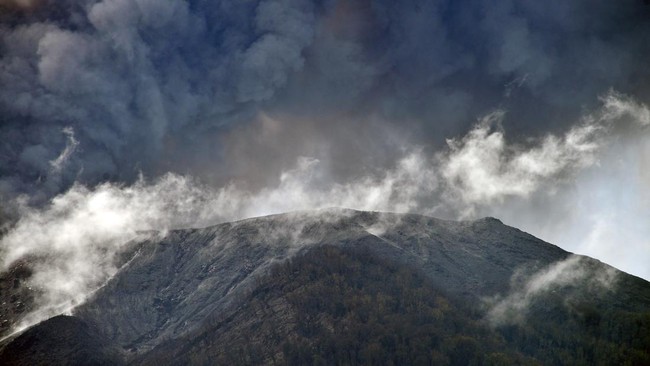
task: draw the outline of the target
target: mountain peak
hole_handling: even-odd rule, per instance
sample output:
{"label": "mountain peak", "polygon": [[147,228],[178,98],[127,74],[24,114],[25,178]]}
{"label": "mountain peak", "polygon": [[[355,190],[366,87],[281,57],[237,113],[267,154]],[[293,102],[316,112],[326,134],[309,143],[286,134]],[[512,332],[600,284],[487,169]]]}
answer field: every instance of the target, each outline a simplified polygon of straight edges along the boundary
{"label": "mountain peak", "polygon": [[476,220],[476,222],[482,222],[499,224],[503,224],[503,223],[500,219],[493,217],[488,216],[480,219]]}
{"label": "mountain peak", "polygon": [[[650,307],[650,287],[647,282],[620,273],[600,263],[578,257],[490,217],[464,222],[442,220],[420,215],[360,211],[337,208],[293,212],[255,218],[198,229],[177,230],[135,245],[127,262],[110,281],[73,312],[79,322],[58,322],[76,332],[93,330],[108,349],[119,349],[126,363],[153,364],[174,359],[180,364],[192,363],[194,355],[208,363],[218,360],[228,363],[316,362],[301,358],[304,352],[317,355],[316,343],[347,339],[336,332],[345,326],[364,327],[365,312],[397,324],[413,324],[402,335],[408,338],[425,331],[420,324],[441,327],[427,342],[444,337],[478,346],[475,334],[490,334],[500,340],[489,343],[490,352],[502,353],[512,362],[525,347],[486,325],[485,319],[497,316],[516,323],[520,319],[560,319],[570,326],[569,339],[578,334],[584,347],[599,340],[581,330],[583,320],[607,317],[606,325],[637,318],[622,320],[611,309],[634,313]],[[614,290],[599,291],[600,273],[612,273],[621,284]],[[524,337],[553,344],[556,328],[536,331]],[[447,364],[456,346],[439,344],[441,351],[450,347],[436,362]],[[234,349],[261,356],[235,362],[237,355],[224,356]],[[447,333],[446,322],[457,322],[469,334]],[[526,357],[538,357],[546,363],[564,363],[549,356],[528,352]],[[423,324],[414,309],[421,309],[432,317]],[[371,299],[373,306],[362,306],[364,299]],[[476,352],[476,361],[487,362]]]}

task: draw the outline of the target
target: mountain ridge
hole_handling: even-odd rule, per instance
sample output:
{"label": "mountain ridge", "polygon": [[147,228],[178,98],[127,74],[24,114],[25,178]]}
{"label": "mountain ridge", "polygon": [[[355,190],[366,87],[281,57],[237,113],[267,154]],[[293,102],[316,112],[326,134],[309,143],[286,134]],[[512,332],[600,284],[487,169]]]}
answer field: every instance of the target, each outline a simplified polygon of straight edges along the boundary
{"label": "mountain ridge", "polygon": [[[119,350],[125,362],[146,364],[180,343],[190,343],[187,337],[196,337],[211,324],[218,324],[222,314],[232,314],[243,323],[233,325],[233,329],[246,329],[246,303],[259,301],[254,295],[282,267],[311,256],[318,257],[332,248],[342,263],[363,268],[364,255],[352,254],[361,251],[368,257],[375,277],[383,277],[387,284],[394,279],[381,268],[410,271],[430,285],[416,291],[431,293],[430,297],[442,296],[455,309],[461,309],[463,303],[471,304],[471,311],[451,311],[464,320],[467,328],[490,332],[486,320],[491,317],[510,317],[517,321],[495,322],[499,327],[523,327],[516,323],[544,314],[574,319],[562,303],[574,301],[575,309],[589,303],[586,299],[593,297],[604,303],[595,313],[613,309],[642,314],[650,305],[650,287],[621,272],[614,272],[619,283],[612,285],[605,274],[614,270],[596,260],[572,254],[492,218],[458,222],[438,219],[420,215],[356,211],[342,208],[316,211],[304,211],[253,218],[203,228],[171,230],[165,236],[134,244],[133,255],[113,278],[86,302],[74,310],[73,315],[98,332],[111,346]],[[281,314],[277,316],[263,312],[249,315],[272,328],[287,319],[310,311],[300,300],[293,301],[280,291],[268,298]],[[505,350],[511,360],[537,356],[530,352],[525,356],[507,341],[496,341],[493,351]],[[264,345],[269,350],[262,363],[290,359],[281,350],[282,344]],[[369,294],[351,289],[347,292],[373,297],[382,291],[375,280],[364,278],[358,280],[377,290]],[[319,277],[297,277],[306,288],[319,283]],[[315,316],[330,319],[328,327],[336,331],[337,316],[323,313]],[[618,294],[621,278],[626,285],[635,284],[636,293],[622,292]],[[285,277],[273,280],[281,288],[292,287]],[[393,282],[393,295],[411,291],[409,285],[403,290]],[[295,325],[284,334],[288,340],[297,335]],[[359,276],[356,271],[340,270],[339,276]],[[230,333],[217,327],[216,340]],[[425,302],[420,305],[434,312],[436,306]],[[333,273],[314,270],[329,279]],[[552,271],[571,274],[565,279]],[[206,360],[215,358],[215,354],[203,354]],[[327,297],[337,298],[335,291]],[[313,346],[314,342],[299,338]]]}

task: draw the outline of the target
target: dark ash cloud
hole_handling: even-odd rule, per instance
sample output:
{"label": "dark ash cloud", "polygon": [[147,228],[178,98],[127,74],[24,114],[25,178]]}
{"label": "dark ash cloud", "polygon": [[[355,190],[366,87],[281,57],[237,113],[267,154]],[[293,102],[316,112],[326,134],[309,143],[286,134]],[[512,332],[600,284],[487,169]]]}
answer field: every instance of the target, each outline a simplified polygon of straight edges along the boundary
{"label": "dark ash cloud", "polygon": [[[67,1],[3,1],[0,34],[0,136],[3,142],[0,152],[0,188],[5,198],[29,192],[37,202],[64,190],[74,182],[133,181],[141,171],[152,177],[170,171],[203,175],[222,183],[234,174],[256,181],[256,173],[238,165],[219,141],[243,131],[264,112],[274,116],[291,116],[289,123],[315,125],[298,129],[316,133],[306,139],[318,139],[323,130],[338,130],[322,135],[327,145],[318,158],[341,148],[335,137],[342,134],[381,138],[380,129],[404,129],[405,143],[439,146],[445,138],[465,132],[477,117],[499,105],[510,111],[503,124],[515,135],[537,134],[564,129],[610,87],[645,100],[648,94],[649,10],[641,1],[481,1],[327,1],[279,0],[235,2],[219,1],[65,0]],[[76,152],[55,172],[50,164],[67,148],[65,129],[73,130],[79,144]],[[279,155],[295,157],[309,153],[276,137],[270,143]],[[368,162],[363,151],[349,151],[351,166],[338,168],[344,177]],[[264,151],[249,151],[263,161]],[[383,121],[369,133],[367,126]],[[203,173],[207,165],[216,173]],[[369,151],[379,149],[367,143]]]}

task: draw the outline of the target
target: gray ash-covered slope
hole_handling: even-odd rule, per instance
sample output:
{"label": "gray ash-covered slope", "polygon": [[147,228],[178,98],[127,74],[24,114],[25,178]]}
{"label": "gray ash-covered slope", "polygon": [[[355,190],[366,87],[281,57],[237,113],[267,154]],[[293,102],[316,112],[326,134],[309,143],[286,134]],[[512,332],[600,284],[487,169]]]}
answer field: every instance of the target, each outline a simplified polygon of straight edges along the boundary
{"label": "gray ash-covered slope", "polygon": [[[512,291],[526,287],[518,284],[543,269],[571,258],[572,254],[491,218],[464,222],[446,221],[423,216],[334,209],[276,215],[222,224],[207,228],[170,231],[164,238],[140,243],[128,263],[101,289],[74,312],[74,318],[97,333],[104,349],[119,350],[123,362],[137,364],[288,363],[371,364],[377,354],[394,364],[426,362],[440,364],[566,362],[588,364],[629,360],[642,364],[649,360],[650,340],[644,327],[650,328],[650,284],[589,258],[581,258],[579,276],[532,299],[532,293],[512,297]],[[526,315],[523,323],[514,322],[495,328],[488,323],[489,300],[517,300],[511,310]],[[604,273],[615,274],[615,285],[603,289],[590,280]],[[0,355],[0,361],[7,360],[10,343]]]}
{"label": "gray ash-covered slope", "polygon": [[254,287],[256,278],[263,275],[272,262],[285,259],[300,251],[320,245],[362,246],[370,248],[377,255],[420,268],[445,290],[458,294],[480,296],[496,294],[508,290],[509,281],[514,269],[524,264],[545,265],[564,258],[570,254],[490,218],[472,222],[455,222],[414,215],[398,215],[335,210],[313,213],[294,213],[258,218],[201,229],[171,231],[162,241],[146,243],[131,262],[92,300],[77,310],[77,315],[103,327],[109,337],[135,352],[147,350],[165,338],[169,338],[190,330],[216,311],[222,311],[233,305],[238,306],[239,297]]}

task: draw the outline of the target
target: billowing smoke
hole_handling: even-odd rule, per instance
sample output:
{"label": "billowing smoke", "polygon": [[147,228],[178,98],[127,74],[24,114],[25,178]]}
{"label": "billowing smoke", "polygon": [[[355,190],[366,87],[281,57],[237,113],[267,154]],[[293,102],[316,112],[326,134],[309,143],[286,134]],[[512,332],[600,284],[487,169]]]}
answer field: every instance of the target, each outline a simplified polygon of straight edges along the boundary
{"label": "billowing smoke", "polygon": [[142,238],[143,232],[214,223],[270,213],[335,206],[361,209],[424,213],[447,218],[471,218],[492,215],[572,251],[591,255],[648,279],[649,229],[644,219],[650,216],[648,110],[650,9],[639,0],[517,1],[464,0],[352,1],[345,0],[165,1],[129,0],[0,0],[0,221],[3,270],[16,259],[30,257],[39,265],[31,284],[44,290],[36,320],[76,304],[115,272],[114,256],[131,240]]}
{"label": "billowing smoke", "polygon": [[[108,180],[133,182],[140,170],[155,175],[167,169],[163,163],[183,145],[190,145],[197,136],[215,131],[250,115],[252,106],[271,99],[305,63],[303,50],[312,42],[315,24],[314,5],[304,1],[278,1],[226,3],[172,1],[168,2],[114,0],[95,2],[91,1],[43,2],[38,9],[26,14],[23,23],[2,25],[2,43],[0,108],[4,117],[1,133],[5,145],[2,157],[4,191],[38,193],[49,196],[67,188],[76,181],[95,183]],[[58,182],[51,182],[52,172],[41,162],[54,160],[65,147],[69,129],[75,130],[82,154],[78,154],[54,173],[63,175]]]}
{"label": "billowing smoke", "polygon": [[[394,142],[386,149],[384,130],[402,130],[399,145],[420,144],[432,149],[449,137],[464,133],[474,119],[500,105],[509,111],[503,125],[521,135],[561,131],[610,88],[645,99],[648,76],[648,8],[639,0],[610,1],[606,0],[556,1],[414,0],[407,1],[289,0],[244,1],[38,0],[0,2],[0,124],[0,193],[7,199],[26,192],[36,205],[77,183],[96,184],[107,181],[133,183],[141,172],[153,178],[169,171],[195,175],[222,185],[236,175],[256,182],[287,168],[299,156],[314,156],[313,148],[275,137],[272,146],[250,140],[251,151],[233,151],[223,137],[250,136],[248,129],[264,112],[305,133],[301,138],[320,141],[319,160],[347,152],[346,163],[336,163],[338,178],[347,178],[370,163],[382,169],[400,158]],[[54,172],[46,162],[55,161],[69,142],[64,129],[73,129],[79,152]],[[266,161],[254,147],[271,148],[279,160]],[[236,163],[253,156],[259,163],[251,166]],[[365,145],[355,150],[355,139],[360,139]],[[258,166],[270,166],[261,174]],[[384,151],[372,160],[366,157]]]}

